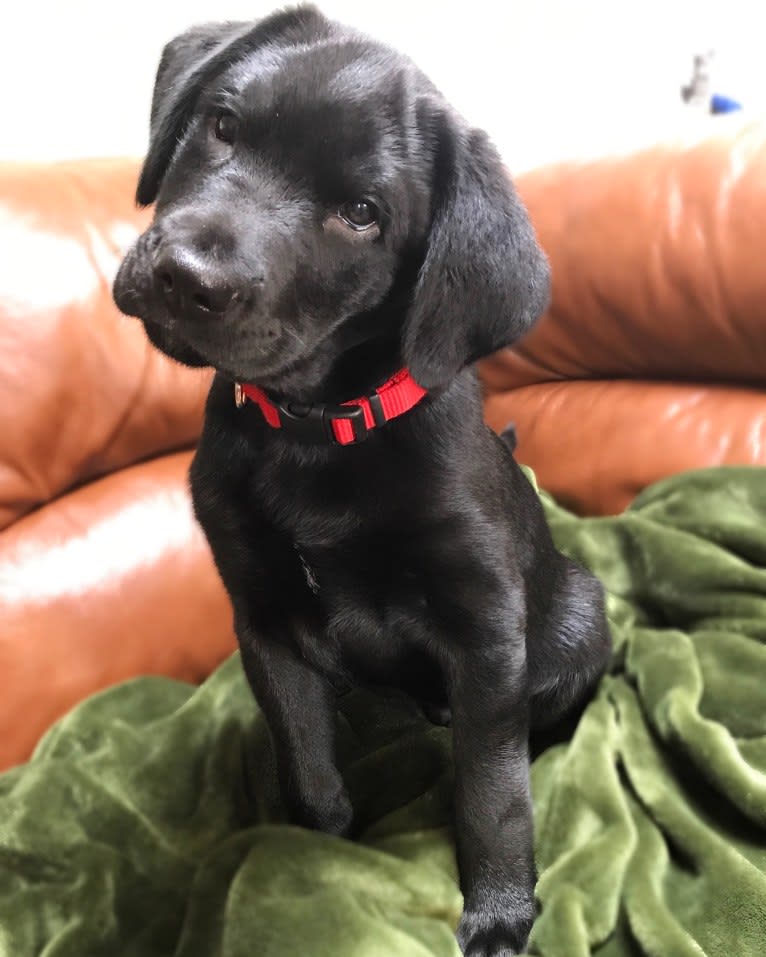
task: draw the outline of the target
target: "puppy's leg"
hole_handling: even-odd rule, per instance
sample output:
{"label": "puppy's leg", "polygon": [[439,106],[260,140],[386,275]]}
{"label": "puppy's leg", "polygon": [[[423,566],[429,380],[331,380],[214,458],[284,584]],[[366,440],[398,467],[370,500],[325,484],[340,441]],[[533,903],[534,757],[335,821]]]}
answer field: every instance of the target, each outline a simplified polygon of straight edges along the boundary
{"label": "puppy's leg", "polygon": [[347,835],[351,829],[353,812],[347,792],[335,763],[335,731],[336,695],[329,683],[290,649],[279,642],[254,635],[252,628],[238,624],[237,629],[245,671],[255,696],[264,713],[273,741],[281,792],[292,822],[305,827],[336,835]]}
{"label": "puppy's leg", "polygon": [[603,588],[595,576],[570,559],[560,555],[561,561],[550,611],[544,620],[537,622],[530,620],[527,654],[529,683],[531,724],[533,730],[543,730],[578,709],[589,697],[608,665],[611,652],[611,637],[605,613]]}
{"label": "puppy's leg", "polygon": [[289,628],[296,628],[295,607],[308,595],[304,572],[294,549],[254,508],[241,506],[241,491],[236,484],[223,484],[227,474],[215,466],[217,451],[207,449],[204,433],[190,474],[196,515],[206,534],[234,610],[235,627],[246,677],[265,716],[273,741],[281,792],[288,811],[294,823],[333,834],[346,834],[351,828],[352,808],[335,761],[335,694],[327,680],[277,637]]}
{"label": "puppy's leg", "polygon": [[461,883],[465,904],[457,935],[465,957],[509,957],[524,950],[535,913],[534,898],[534,872],[528,756],[528,710],[523,633],[516,629],[511,641],[497,642],[491,648],[482,643],[456,653],[449,672],[456,780],[456,840]]}

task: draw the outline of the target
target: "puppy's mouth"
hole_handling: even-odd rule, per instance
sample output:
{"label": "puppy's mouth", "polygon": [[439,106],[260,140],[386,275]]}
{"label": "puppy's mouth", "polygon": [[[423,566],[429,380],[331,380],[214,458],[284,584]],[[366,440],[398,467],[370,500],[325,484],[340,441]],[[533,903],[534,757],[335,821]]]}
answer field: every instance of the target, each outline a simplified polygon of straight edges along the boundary
{"label": "puppy's mouth", "polygon": [[123,314],[141,320],[151,343],[170,358],[189,366],[214,368],[235,380],[260,384],[267,388],[277,388],[283,377],[309,364],[322,343],[309,342],[287,321],[264,315],[244,304],[227,316],[206,316],[198,310],[190,314],[172,315],[159,295],[153,278],[147,241],[142,236],[125,258],[114,281],[113,292],[115,303]]}
{"label": "puppy's mouth", "polygon": [[312,352],[292,330],[280,323],[280,332],[270,337],[254,330],[258,320],[248,322],[248,317],[212,324],[196,318],[172,317],[162,310],[149,307],[132,314],[141,320],[151,343],[165,354],[187,365],[210,366],[236,380],[255,383],[270,387],[287,372],[309,361]]}

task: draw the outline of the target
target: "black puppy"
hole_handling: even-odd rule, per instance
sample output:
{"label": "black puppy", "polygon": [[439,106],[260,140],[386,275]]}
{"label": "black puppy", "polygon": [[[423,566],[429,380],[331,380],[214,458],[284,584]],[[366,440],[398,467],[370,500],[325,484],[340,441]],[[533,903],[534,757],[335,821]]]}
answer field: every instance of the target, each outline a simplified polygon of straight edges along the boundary
{"label": "black puppy", "polygon": [[436,712],[451,709],[456,775],[456,841],[465,909],[457,933],[465,955],[501,957],[523,950],[534,915],[534,875],[528,768],[529,723],[553,721],[583,698],[605,667],[610,646],[598,581],[554,549],[537,497],[505,446],[482,422],[480,392],[470,363],[527,332],[548,299],[548,270],[523,209],[487,136],[466,126],[410,61],[305,7],[276,14],[256,24],[231,23],[197,28],[173,40],[162,54],[152,106],[150,146],[138,187],[139,204],[157,203],[154,222],[128,253],[114,284],[119,309],[142,319],[152,343],[181,362],[217,368],[191,476],[194,504],[232,602],[244,668],[273,735],[284,799],[296,824],[348,835],[353,813],[334,759],[335,693],[354,682],[399,686]]}

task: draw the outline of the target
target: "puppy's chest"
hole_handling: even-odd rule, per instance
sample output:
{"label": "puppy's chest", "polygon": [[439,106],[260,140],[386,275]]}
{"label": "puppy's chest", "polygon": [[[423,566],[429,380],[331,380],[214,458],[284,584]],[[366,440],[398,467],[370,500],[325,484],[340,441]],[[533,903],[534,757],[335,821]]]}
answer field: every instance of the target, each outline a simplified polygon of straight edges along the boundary
{"label": "puppy's chest", "polygon": [[356,534],[331,543],[312,541],[305,536],[293,538],[293,546],[306,587],[319,599],[326,613],[331,617],[350,605],[380,612],[381,622],[385,611],[396,608],[400,612],[422,606],[424,599],[423,568],[410,543],[400,546],[388,536]]}
{"label": "puppy's chest", "polygon": [[302,581],[304,598],[318,612],[325,631],[341,642],[365,634],[420,631],[427,613],[426,582],[433,580],[433,528],[420,501],[393,483],[371,481],[367,475],[328,473],[310,476],[309,481],[299,472],[259,490],[259,505],[288,542],[297,579]]}
{"label": "puppy's chest", "polygon": [[405,503],[394,501],[385,487],[378,489],[377,495],[361,477],[352,475],[321,475],[303,485],[301,476],[293,476],[262,492],[258,501],[259,506],[290,543],[307,588],[327,605],[339,599],[339,595],[353,594],[357,600],[372,599],[384,592],[393,597],[412,593],[421,561],[417,544],[423,533],[415,526],[420,524]]}
{"label": "puppy's chest", "polygon": [[358,536],[330,545],[295,541],[293,548],[304,586],[304,594],[318,614],[319,628],[301,631],[299,639],[303,656],[331,677],[340,677],[343,682],[396,684],[401,665],[408,653],[424,646],[424,640],[429,631],[428,610],[421,577],[407,553],[373,538]]}

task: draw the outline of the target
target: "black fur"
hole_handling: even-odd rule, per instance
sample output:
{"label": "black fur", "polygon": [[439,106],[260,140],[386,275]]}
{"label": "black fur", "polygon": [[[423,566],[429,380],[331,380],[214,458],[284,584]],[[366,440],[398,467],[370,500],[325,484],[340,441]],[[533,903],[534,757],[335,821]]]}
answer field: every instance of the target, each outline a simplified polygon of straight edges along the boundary
{"label": "black fur", "polygon": [[[504,443],[485,427],[472,361],[522,336],[548,301],[548,270],[522,207],[488,138],[465,125],[408,59],[303,7],[252,23],[200,27],[169,43],[162,57],[153,101],[151,142],[138,189],[140,203],[158,202],[153,223],[128,254],[115,281],[115,298],[123,312],[141,317],[154,344],[180,361],[217,368],[191,476],[194,505],[231,598],[245,671],[272,730],[284,798],[297,824],[348,835],[353,813],[333,755],[334,694],[356,682],[404,688],[454,729],[456,840],[465,908],[457,938],[469,957],[503,957],[523,950],[535,911],[527,746],[530,723],[551,723],[581,701],[603,670],[610,651],[601,588],[592,576],[554,550],[538,499]],[[404,364],[430,393],[415,409],[351,447],[310,446],[266,426],[256,406],[234,407],[232,381],[247,381],[301,402],[338,402],[368,393]],[[342,204],[363,198],[376,204],[380,222],[356,232],[337,213]],[[237,134],[221,139],[220,112],[234,114]]]}

